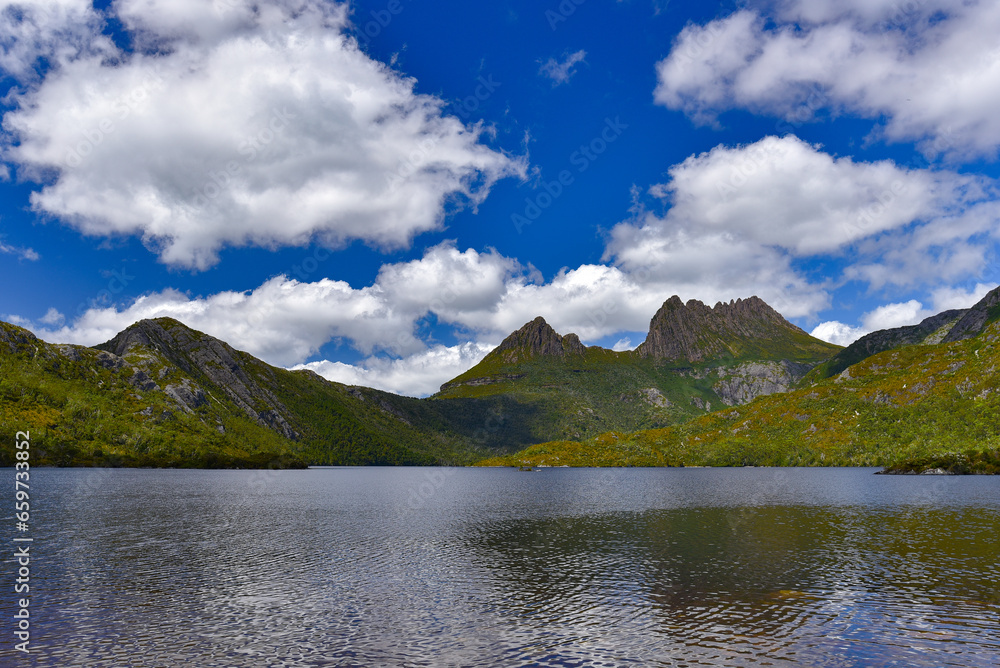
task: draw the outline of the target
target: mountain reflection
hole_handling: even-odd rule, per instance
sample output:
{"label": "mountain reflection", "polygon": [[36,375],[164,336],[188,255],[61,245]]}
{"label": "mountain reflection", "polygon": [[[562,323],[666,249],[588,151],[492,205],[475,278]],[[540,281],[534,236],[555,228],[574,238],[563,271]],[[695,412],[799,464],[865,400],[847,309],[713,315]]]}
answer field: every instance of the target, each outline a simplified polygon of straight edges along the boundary
{"label": "mountain reflection", "polygon": [[918,507],[873,513],[869,508],[766,507],[696,508],[533,520],[508,520],[474,528],[467,539],[482,563],[492,564],[492,596],[507,616],[544,628],[574,629],[580,642],[601,646],[603,636],[620,640],[624,633],[633,637],[626,654],[653,648],[676,659],[704,655],[708,650],[732,665],[764,659],[822,665],[849,665],[849,657],[879,633],[881,660],[904,654],[914,657],[944,641],[996,643],[985,627],[974,622],[989,609],[996,615],[1000,524],[993,513],[977,509],[939,510]]}

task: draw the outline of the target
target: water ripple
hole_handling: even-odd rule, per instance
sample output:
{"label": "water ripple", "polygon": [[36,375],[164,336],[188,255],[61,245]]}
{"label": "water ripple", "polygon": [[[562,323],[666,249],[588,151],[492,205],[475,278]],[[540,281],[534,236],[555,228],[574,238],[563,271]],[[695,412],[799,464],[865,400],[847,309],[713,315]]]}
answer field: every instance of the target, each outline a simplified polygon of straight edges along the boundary
{"label": "water ripple", "polygon": [[[992,480],[938,483],[871,476],[871,471],[551,471],[528,475],[506,470],[328,469],[293,472],[112,471],[97,485],[80,483],[86,471],[41,471],[33,579],[33,664],[41,666],[599,666],[991,666],[1000,663],[1000,519],[1000,496]],[[10,597],[0,602],[0,614],[12,614]]]}

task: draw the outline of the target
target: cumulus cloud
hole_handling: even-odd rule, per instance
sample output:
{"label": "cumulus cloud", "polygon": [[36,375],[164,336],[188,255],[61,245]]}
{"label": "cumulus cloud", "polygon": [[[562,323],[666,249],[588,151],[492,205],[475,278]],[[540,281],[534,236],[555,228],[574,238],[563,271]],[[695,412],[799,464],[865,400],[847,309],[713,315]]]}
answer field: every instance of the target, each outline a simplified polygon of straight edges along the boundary
{"label": "cumulus cloud", "polygon": [[837,321],[828,321],[822,323],[817,326],[810,332],[811,336],[827,342],[842,346],[847,346],[868,333],[863,327],[852,327],[844,323]]}
{"label": "cumulus cloud", "polygon": [[859,326],[854,327],[838,321],[829,321],[821,323],[812,330],[811,335],[822,340],[845,346],[867,334],[878,330],[895,328],[917,324],[926,318],[946,310],[970,308],[997,286],[983,283],[978,283],[969,289],[945,286],[931,291],[932,308],[927,309],[921,301],[913,299],[906,302],[885,304],[863,314]]}
{"label": "cumulus cloud", "polygon": [[401,359],[390,359],[382,357],[373,357],[356,366],[327,360],[298,365],[292,369],[309,369],[331,381],[352,385],[371,387],[400,394],[419,397],[436,393],[441,385],[471,368],[480,361],[494,348],[495,344],[470,342],[449,347],[439,345]]}
{"label": "cumulus cloud", "polygon": [[970,308],[984,298],[986,294],[997,287],[995,284],[978,283],[969,289],[947,286],[939,288],[933,291],[932,296],[935,312],[956,309],[963,309]]}
{"label": "cumulus cloud", "polygon": [[773,4],[767,14],[745,9],[703,25],[689,25],[679,34],[668,56],[657,64],[656,103],[683,111],[701,122],[711,122],[719,112],[736,107],[774,114],[796,123],[810,121],[816,113],[844,111],[886,121],[882,130],[889,141],[916,140],[928,155],[944,154],[955,159],[995,154],[1000,143],[1000,120],[994,110],[1000,102],[1000,50],[995,39],[1000,30],[1000,4],[989,2],[956,3],[945,0],[926,0],[914,3],[818,0],[788,0]]}
{"label": "cumulus cloud", "polygon": [[553,86],[557,86],[568,82],[575,73],[575,66],[584,61],[587,54],[583,49],[570,54],[566,53],[561,61],[554,58],[550,58],[542,64],[539,70],[539,74],[550,78],[553,82]]}
{"label": "cumulus cloud", "polygon": [[61,326],[65,321],[65,316],[56,309],[50,307],[46,313],[40,318],[40,322],[46,325],[57,326]]}
{"label": "cumulus cloud", "polygon": [[31,82],[37,79],[41,60],[56,64],[83,56],[106,55],[115,52],[111,41],[99,34],[103,20],[93,11],[92,2],[85,0],[35,0],[31,2],[0,0],[0,69],[23,81]]}
{"label": "cumulus cloud", "polygon": [[625,337],[620,339],[612,346],[612,350],[619,352],[634,350],[638,345],[633,345],[631,340],[629,337]]}
{"label": "cumulus cloud", "polygon": [[[166,3],[162,0],[126,0],[113,6],[140,46],[134,53],[116,53],[117,63],[103,51],[79,49],[60,57],[44,78],[16,95],[17,108],[5,114],[3,160],[45,184],[31,197],[34,209],[57,217],[90,236],[137,235],[167,263],[197,269],[211,267],[224,246],[340,245],[356,238],[383,248],[405,247],[418,234],[441,227],[445,213],[456,206],[477,206],[498,179],[525,174],[525,163],[481,144],[485,128],[442,114],[443,100],[414,92],[414,81],[367,57],[345,33],[348,26],[346,7],[316,0],[292,2]],[[40,31],[40,53],[57,34]]]}
{"label": "cumulus cloud", "polygon": [[[888,161],[865,163],[832,156],[794,136],[765,138],[751,145],[718,148],[692,156],[669,170],[670,181],[650,187],[649,193],[669,208],[662,216],[640,207],[633,218],[612,228],[605,257],[634,276],[643,271],[652,281],[685,287],[684,293],[711,300],[756,293],[788,317],[812,316],[829,304],[828,289],[838,280],[865,281],[870,287],[926,285],[967,278],[981,271],[1000,229],[996,224],[997,204],[991,200],[995,186],[986,180],[949,171],[907,169]],[[795,265],[806,258],[834,256],[848,257],[843,277],[820,284],[811,282]]]}

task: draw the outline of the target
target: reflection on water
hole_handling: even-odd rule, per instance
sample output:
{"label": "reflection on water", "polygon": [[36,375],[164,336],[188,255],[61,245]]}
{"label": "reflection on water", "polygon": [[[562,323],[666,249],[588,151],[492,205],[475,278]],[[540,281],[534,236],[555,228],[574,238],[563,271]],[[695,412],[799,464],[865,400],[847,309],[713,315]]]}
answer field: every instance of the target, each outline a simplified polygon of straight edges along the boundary
{"label": "reflection on water", "polygon": [[[165,666],[508,665],[819,666],[992,666],[1000,663],[1000,489],[996,478],[881,477],[867,470],[562,470],[321,469],[289,472],[49,470],[34,472],[33,665]],[[15,601],[4,595],[0,611],[9,620]],[[3,591],[11,591],[10,560],[3,566]]]}

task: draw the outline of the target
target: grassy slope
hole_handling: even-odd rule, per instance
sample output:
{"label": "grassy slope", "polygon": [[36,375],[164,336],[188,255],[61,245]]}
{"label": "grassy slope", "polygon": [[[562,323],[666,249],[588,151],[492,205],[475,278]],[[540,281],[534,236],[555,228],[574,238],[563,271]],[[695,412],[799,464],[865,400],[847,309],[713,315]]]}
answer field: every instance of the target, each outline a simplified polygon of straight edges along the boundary
{"label": "grassy slope", "polygon": [[[632,352],[616,352],[591,346],[584,355],[540,356],[508,364],[498,357],[489,358],[453,381],[436,398],[481,398],[505,395],[525,404],[538,407],[537,420],[531,424],[534,433],[542,439],[587,439],[610,430],[629,431],[662,427],[687,421],[707,412],[694,403],[718,407],[725,405],[712,388],[717,379],[708,374],[715,367],[732,366],[746,361],[789,359],[795,361],[816,362],[829,356],[841,348],[809,338],[799,347],[776,350],[757,348],[747,349],[741,357],[727,357],[696,365],[643,358]],[[641,390],[657,389],[671,404],[663,407]],[[486,384],[467,384],[483,377],[496,381]]]}
{"label": "grassy slope", "polygon": [[[58,353],[57,347],[42,343],[36,351],[0,352],[0,432],[30,431],[32,447],[31,461],[36,464],[65,465],[258,466],[273,465],[282,466],[301,465],[299,446],[231,412],[208,406],[193,415],[177,410],[176,404],[162,393],[138,391],[127,382],[128,373],[102,366],[96,350],[73,347],[80,359],[75,361]],[[12,450],[7,443],[0,452],[0,464],[11,464]],[[217,428],[221,423],[225,436]],[[145,409],[150,415],[139,415]],[[11,328],[5,322],[0,327]]]}
{"label": "grassy slope", "polygon": [[[706,402],[722,403],[711,389],[712,381],[688,378],[678,375],[675,370],[631,354],[591,348],[585,354],[562,357],[540,356],[513,364],[493,364],[458,377],[455,382],[486,377],[503,380],[483,385],[459,385],[448,388],[435,396],[435,400],[459,398],[482,398],[504,396],[514,398],[523,405],[537,406],[536,418],[532,423],[533,433],[542,438],[585,438],[612,429],[634,430],[674,424],[704,413],[690,401],[695,396]],[[643,394],[641,389],[657,389],[671,403],[662,407],[656,399]]]}
{"label": "grassy slope", "polygon": [[[297,466],[306,464],[464,464],[505,449],[506,442],[518,447],[534,441],[513,416],[531,413],[507,399],[430,402],[328,382],[309,372],[292,372],[269,366],[245,353],[235,353],[240,366],[254,380],[268,388],[287,409],[289,422],[300,435],[298,440],[288,439],[254,422],[203,374],[183,372],[154,350],[138,346],[126,354],[124,368],[111,368],[99,350],[47,344],[29,336],[14,353],[0,342],[0,433],[30,430],[33,464],[72,465],[223,467]],[[205,390],[210,400],[189,414],[161,390],[142,391],[128,382],[137,367],[162,387],[188,379]],[[13,440],[8,438],[0,452],[0,466],[13,462]],[[7,335],[22,336],[25,330],[0,322]],[[267,404],[252,406],[256,410],[267,410]]]}
{"label": "grassy slope", "polygon": [[790,393],[759,398],[750,404],[706,415],[675,427],[630,433],[610,432],[583,442],[546,442],[514,454],[485,460],[482,465],[565,465],[576,466],[621,465],[853,465],[882,466],[925,457],[940,457],[950,453],[988,453],[1000,448],[1000,423],[996,418],[1000,405],[996,370],[1000,367],[1000,323],[994,323],[978,338],[949,344],[917,345],[881,353],[850,367],[848,373]]}

